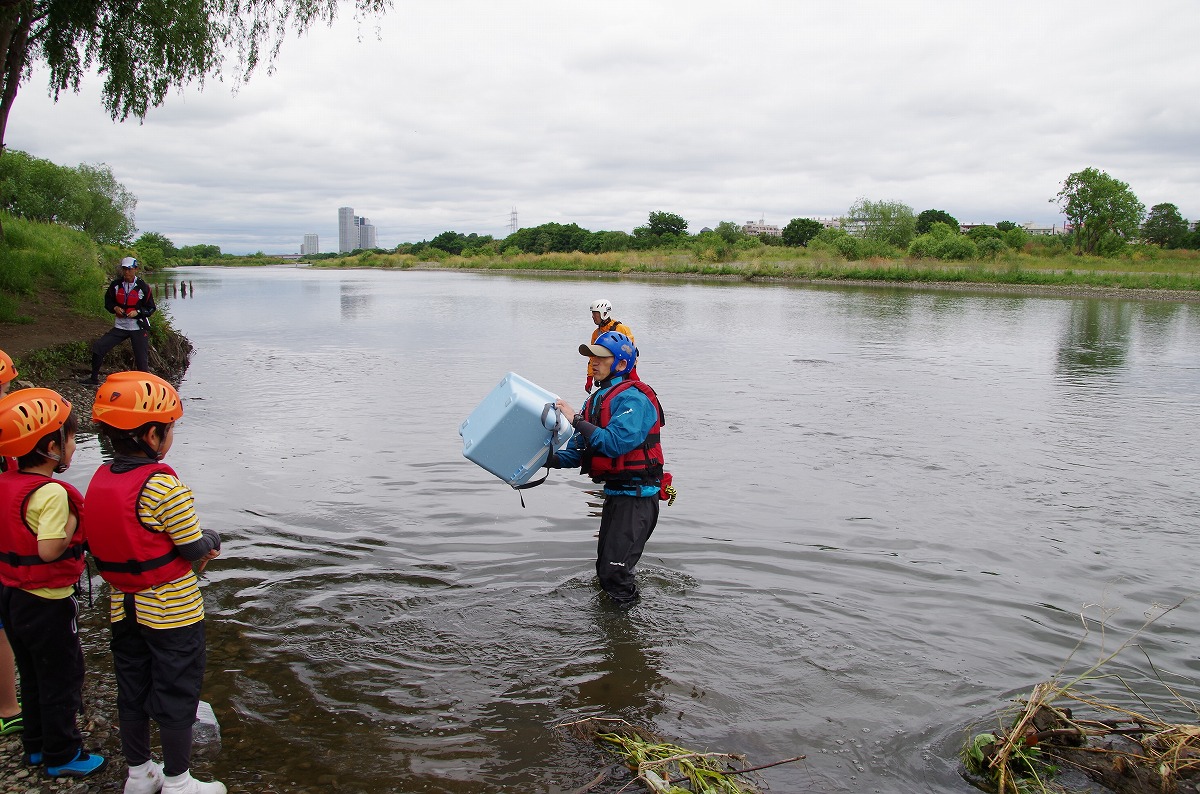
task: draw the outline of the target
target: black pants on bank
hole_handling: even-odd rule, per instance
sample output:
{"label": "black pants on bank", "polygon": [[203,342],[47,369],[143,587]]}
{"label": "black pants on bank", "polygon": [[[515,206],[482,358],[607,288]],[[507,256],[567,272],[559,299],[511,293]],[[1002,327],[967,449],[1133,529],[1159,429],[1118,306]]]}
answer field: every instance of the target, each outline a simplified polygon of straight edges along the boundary
{"label": "black pants on bank", "polygon": [[149,372],[148,355],[149,346],[148,332],[140,327],[136,330],[126,330],[113,327],[92,345],[92,379],[98,379],[101,367],[107,354],[116,346],[126,339],[130,340],[134,355],[136,370]]}
{"label": "black pants on bank", "polygon": [[77,603],[74,596],[63,599],[47,599],[13,587],[0,587],[0,616],[12,647],[20,678],[23,722],[22,742],[26,753],[41,753],[46,766],[59,766],[71,762],[82,748],[82,736],[76,724],[76,716],[81,710],[84,673],[84,660],[77,632]]}
{"label": "black pants on bank", "polygon": [[596,570],[602,588],[617,603],[630,603],[639,598],[634,570],[655,527],[659,516],[659,497],[606,496],[603,504],[597,550]]}
{"label": "black pants on bank", "polygon": [[117,702],[123,752],[129,766],[136,766],[150,759],[150,720],[158,724],[166,775],[180,775],[190,767],[192,732],[206,664],[205,626],[203,621],[178,628],[156,629],[138,624],[134,617],[134,600],[130,593],[125,598],[126,618],[111,624],[111,646],[118,689]]}

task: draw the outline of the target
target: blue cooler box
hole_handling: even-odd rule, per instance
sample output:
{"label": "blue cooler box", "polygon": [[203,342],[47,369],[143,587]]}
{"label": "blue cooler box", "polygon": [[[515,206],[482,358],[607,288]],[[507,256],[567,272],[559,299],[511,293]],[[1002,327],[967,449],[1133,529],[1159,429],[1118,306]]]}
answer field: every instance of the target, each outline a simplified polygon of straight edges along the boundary
{"label": "blue cooler box", "polygon": [[558,396],[510,371],[460,425],[459,433],[463,440],[463,453],[465,457],[512,486],[526,484],[545,463],[551,443],[555,450],[562,448],[574,433],[566,416],[561,415],[554,406]]}

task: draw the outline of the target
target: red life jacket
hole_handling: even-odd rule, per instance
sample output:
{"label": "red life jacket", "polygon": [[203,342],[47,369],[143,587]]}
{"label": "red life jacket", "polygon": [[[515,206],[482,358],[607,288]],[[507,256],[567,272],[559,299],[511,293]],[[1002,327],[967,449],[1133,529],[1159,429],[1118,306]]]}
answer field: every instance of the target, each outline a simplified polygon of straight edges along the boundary
{"label": "red life jacket", "polygon": [[38,553],[37,532],[26,523],[27,504],[35,491],[52,482],[57,482],[66,490],[71,512],[82,522],[84,501],[82,495],[71,485],[44,475],[20,472],[14,467],[0,475],[0,545],[0,584],[26,590],[72,586],[79,578],[85,565],[83,555],[84,534],[82,526],[78,526],[64,553],[54,561],[45,562]]}
{"label": "red life jacket", "polygon": [[133,309],[137,309],[143,295],[142,289],[134,281],[134,288],[127,291],[124,287],[124,281],[118,283],[114,286],[115,302],[117,307],[121,307],[127,311]]}
{"label": "red life jacket", "polygon": [[150,478],[159,473],[176,474],[171,467],[162,463],[151,463],[121,474],[112,472],[110,464],[102,466],[95,473],[87,488],[86,502],[96,520],[89,523],[88,547],[102,577],[115,588],[125,593],[134,593],[181,578],[191,571],[191,564],[179,555],[175,545],[168,533],[149,528],[142,523],[138,514],[138,503],[141,492]]}
{"label": "red life jacket", "polygon": [[643,381],[627,379],[610,388],[600,401],[590,400],[585,404],[584,415],[585,420],[600,427],[606,427],[611,417],[611,405],[614,397],[629,388],[636,388],[648,398],[656,411],[657,417],[644,442],[637,447],[614,459],[602,456],[590,451],[584,453],[581,462],[581,472],[590,476],[595,482],[620,483],[657,484],[661,478],[665,461],[660,441],[660,431],[665,422],[665,415],[653,389]]}

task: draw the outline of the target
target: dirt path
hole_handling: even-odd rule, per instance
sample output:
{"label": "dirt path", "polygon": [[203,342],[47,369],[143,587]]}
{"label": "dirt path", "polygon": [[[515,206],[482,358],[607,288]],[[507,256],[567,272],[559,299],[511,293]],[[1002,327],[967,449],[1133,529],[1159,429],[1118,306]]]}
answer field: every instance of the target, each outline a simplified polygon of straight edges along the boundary
{"label": "dirt path", "polygon": [[52,291],[45,291],[36,299],[28,299],[21,304],[20,313],[34,319],[33,323],[0,323],[0,347],[11,356],[19,357],[36,350],[66,343],[83,340],[91,341],[104,333],[111,326],[112,320],[80,315],[71,309],[62,295]]}

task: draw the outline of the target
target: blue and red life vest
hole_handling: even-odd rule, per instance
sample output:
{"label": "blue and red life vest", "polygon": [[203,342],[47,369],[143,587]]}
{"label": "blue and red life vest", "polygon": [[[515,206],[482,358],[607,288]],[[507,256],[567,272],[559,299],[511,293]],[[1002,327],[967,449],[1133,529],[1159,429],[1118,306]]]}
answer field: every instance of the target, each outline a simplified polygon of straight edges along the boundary
{"label": "blue and red life vest", "polygon": [[27,524],[26,515],[29,500],[37,490],[53,482],[62,486],[66,491],[71,512],[82,522],[84,500],[78,490],[68,483],[40,474],[21,472],[14,467],[0,475],[0,530],[0,583],[6,586],[26,590],[72,586],[79,578],[85,565],[83,555],[84,534],[82,526],[77,527],[65,551],[57,559],[47,562],[38,554],[38,541],[36,531]]}
{"label": "blue and red life vest", "polygon": [[581,472],[590,476],[595,482],[619,483],[656,484],[660,482],[665,461],[660,440],[661,427],[665,424],[665,416],[654,390],[643,381],[628,379],[610,388],[600,401],[590,400],[585,404],[584,413],[585,420],[602,428],[606,427],[611,417],[611,407],[613,399],[628,388],[636,388],[648,398],[656,411],[656,420],[642,444],[616,458],[604,457],[590,450],[584,452],[581,461]]}
{"label": "blue and red life vest", "polygon": [[134,593],[181,578],[191,571],[191,564],[179,554],[169,533],[149,528],[139,519],[138,504],[142,490],[151,477],[160,473],[176,476],[172,467],[162,463],[151,463],[123,473],[113,473],[110,463],[102,466],[95,472],[87,490],[86,500],[96,521],[89,522],[88,547],[103,578],[115,588],[125,593]]}

